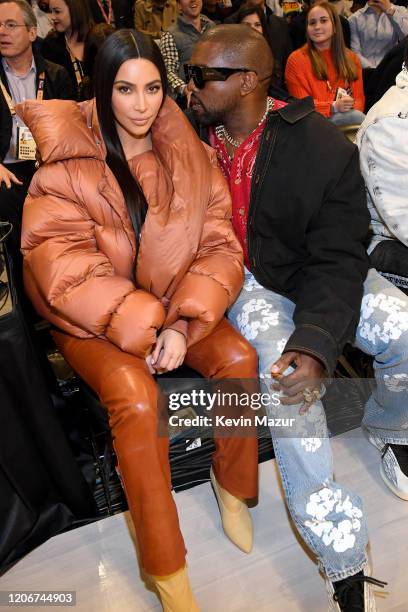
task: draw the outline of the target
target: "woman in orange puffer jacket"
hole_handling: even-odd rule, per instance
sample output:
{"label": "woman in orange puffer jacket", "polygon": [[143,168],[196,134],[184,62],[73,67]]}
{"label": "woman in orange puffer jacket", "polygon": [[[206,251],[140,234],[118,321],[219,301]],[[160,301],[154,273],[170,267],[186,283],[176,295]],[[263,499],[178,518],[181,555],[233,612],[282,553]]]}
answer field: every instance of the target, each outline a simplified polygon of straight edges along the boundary
{"label": "woman in orange puffer jacket", "polygon": [[[133,30],[121,30],[110,36],[99,53],[95,78],[96,99],[80,104],[61,101],[27,101],[16,109],[33,133],[43,162],[33,179],[24,210],[22,242],[26,290],[39,313],[58,328],[54,338],[69,364],[97,393],[108,410],[119,466],[137,536],[141,566],[155,583],[165,610],[189,612],[197,609],[185,568],[185,548],[172,495],[168,453],[169,439],[158,435],[157,387],[152,373],[169,371],[184,363],[210,378],[257,378],[257,359],[253,348],[222,318],[226,309],[236,298],[243,281],[242,252],[232,228],[230,195],[212,152],[202,144],[177,106],[165,96],[166,82],[165,67],[155,42]],[[243,500],[257,495],[257,442],[255,436],[217,439],[211,475],[226,534],[247,553],[253,544],[251,518]]]}

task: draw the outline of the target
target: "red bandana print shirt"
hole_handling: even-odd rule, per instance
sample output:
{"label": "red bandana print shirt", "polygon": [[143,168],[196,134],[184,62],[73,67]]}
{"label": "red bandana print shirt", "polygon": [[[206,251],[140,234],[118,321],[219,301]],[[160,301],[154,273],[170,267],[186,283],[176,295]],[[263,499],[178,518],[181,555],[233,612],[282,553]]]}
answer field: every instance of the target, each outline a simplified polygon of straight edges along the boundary
{"label": "red bandana print shirt", "polygon": [[[247,224],[249,208],[252,177],[261,137],[266,121],[264,120],[241,144],[237,150],[232,161],[230,159],[222,140],[217,137],[213,128],[209,129],[209,138],[211,146],[216,150],[218,160],[222,171],[229,185],[232,199],[232,221],[234,229],[243,249],[245,266],[250,269],[247,245]],[[282,108],[288,103],[278,100],[273,99],[273,111]]]}

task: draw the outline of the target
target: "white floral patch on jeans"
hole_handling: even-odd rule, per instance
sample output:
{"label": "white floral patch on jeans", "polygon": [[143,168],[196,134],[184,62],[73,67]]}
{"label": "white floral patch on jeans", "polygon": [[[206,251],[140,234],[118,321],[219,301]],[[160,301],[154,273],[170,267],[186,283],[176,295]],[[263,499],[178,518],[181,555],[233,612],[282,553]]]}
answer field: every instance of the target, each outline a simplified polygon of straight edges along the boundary
{"label": "white floral patch on jeans", "polygon": [[251,292],[254,290],[263,289],[263,288],[256,280],[255,278],[252,274],[248,277],[246,277],[244,282],[243,289],[249,292]]}
{"label": "white floral patch on jeans", "polygon": [[301,440],[301,444],[305,451],[314,453],[321,447],[322,443],[322,442],[320,438],[302,438]]}
{"label": "white floral patch on jeans", "polygon": [[[256,338],[260,332],[266,331],[272,326],[277,326],[279,323],[279,311],[273,311],[273,306],[264,299],[252,299],[245,303],[241,313],[237,315],[237,323],[239,330],[247,340],[252,340]],[[254,316],[250,316],[254,313]]]}
{"label": "white floral patch on jeans", "polygon": [[304,415],[297,414],[294,426],[292,430],[292,435],[302,439],[301,442],[307,452],[316,452],[321,445],[321,439],[328,436],[325,413],[321,403],[317,402],[312,405]]}
{"label": "white floral patch on jeans", "polygon": [[385,374],[384,377],[384,383],[389,391],[399,393],[408,391],[408,374],[404,373],[398,373],[393,375],[389,375]]}
{"label": "white floral patch on jeans", "polygon": [[[369,293],[363,296],[359,328],[361,337],[375,344],[377,339],[386,342],[399,339],[402,334],[408,330],[408,313],[407,302],[391,295],[387,295],[383,293],[374,294]],[[382,312],[387,315],[382,323],[377,322]]]}
{"label": "white floral patch on jeans", "polygon": [[[311,529],[323,542],[327,546],[332,546],[334,551],[340,553],[354,547],[356,540],[355,533],[359,532],[361,528],[361,519],[363,515],[362,511],[357,507],[353,505],[348,494],[344,501],[342,499],[342,490],[339,488],[334,491],[326,487],[319,491],[310,495],[309,500],[306,506],[306,513],[313,519],[305,521],[305,526]],[[337,522],[337,527],[327,516],[332,513],[337,514],[344,514],[345,518]]]}

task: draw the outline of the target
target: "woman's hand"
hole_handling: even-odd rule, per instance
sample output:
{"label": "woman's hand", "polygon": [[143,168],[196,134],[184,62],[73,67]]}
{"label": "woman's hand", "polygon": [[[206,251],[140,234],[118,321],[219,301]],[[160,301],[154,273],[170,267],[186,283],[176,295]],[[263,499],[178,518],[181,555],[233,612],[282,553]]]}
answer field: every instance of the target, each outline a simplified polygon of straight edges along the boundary
{"label": "woman's hand", "polygon": [[156,370],[155,369],[152,365],[152,353],[150,353],[145,359],[147,366],[149,370],[150,374],[154,375],[156,374]]}
{"label": "woman's hand", "polygon": [[352,110],[354,107],[354,103],[355,103],[354,99],[350,96],[344,96],[339,99],[335,102],[335,106],[336,112],[346,112]]}
{"label": "woman's hand", "polygon": [[180,332],[170,329],[166,329],[160,333],[148,364],[149,368],[153,368],[158,373],[168,372],[177,368],[183,363],[187,349],[185,336]]}
{"label": "woman's hand", "polygon": [[184,95],[186,96],[187,102],[187,108],[190,108],[191,102],[191,98],[192,94],[194,91],[194,85],[192,80],[190,80],[187,84],[184,90]]}

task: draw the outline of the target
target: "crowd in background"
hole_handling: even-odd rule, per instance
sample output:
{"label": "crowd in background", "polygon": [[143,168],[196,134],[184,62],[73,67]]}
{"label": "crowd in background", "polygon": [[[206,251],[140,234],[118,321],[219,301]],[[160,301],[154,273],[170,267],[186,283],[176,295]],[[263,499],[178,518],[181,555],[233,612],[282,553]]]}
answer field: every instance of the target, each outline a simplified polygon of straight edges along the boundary
{"label": "crowd in background", "polygon": [[[314,1],[261,0],[135,0],[28,0],[31,5],[37,21],[37,45],[43,57],[66,68],[76,89],[79,101],[93,96],[90,81],[96,51],[110,33],[119,28],[132,27],[153,37],[159,44],[166,63],[171,93],[182,104],[188,92],[183,67],[189,59],[194,44],[205,30],[221,23],[246,23],[264,35],[273,52],[275,64],[271,87],[278,100],[312,94],[319,111],[328,116],[336,112],[334,107],[328,109],[326,102],[333,101],[333,84],[349,92],[353,99],[352,108],[365,112],[392,84],[402,64],[404,43],[408,33],[408,0],[369,0],[365,5],[351,0],[331,0],[322,10],[312,9]],[[321,41],[325,34],[318,31],[317,36],[312,31],[326,26],[330,28],[328,45]],[[323,101],[319,96],[318,90],[328,83]],[[285,74],[287,62],[293,52],[288,70]],[[342,103],[337,112],[344,112]],[[322,12],[323,17],[315,17]]]}
{"label": "crowd in background", "polygon": [[[265,37],[273,53],[274,65],[269,94],[280,100],[313,96],[316,110],[338,125],[360,125],[367,112],[395,82],[395,78],[401,69],[408,32],[407,0],[370,0],[363,6],[350,0],[304,2],[280,0],[226,0],[219,2],[211,0],[118,0],[29,0],[38,26],[32,40],[34,56],[64,67],[71,85],[56,96],[84,100],[93,97],[92,74],[97,52],[107,37],[117,28],[132,27],[151,36],[159,45],[166,65],[170,94],[182,108],[186,108],[190,94],[183,67],[189,61],[194,45],[205,31],[221,23],[246,23]],[[10,56],[7,38],[16,36],[2,24],[0,32],[0,54],[5,58]],[[4,3],[1,13],[6,23],[12,4]],[[2,121],[2,136],[9,119],[7,110]],[[14,161],[6,151],[1,160],[7,164]]]}
{"label": "crowd in background", "polygon": [[[222,23],[245,23],[265,37],[274,57],[269,93],[276,100],[288,101],[309,96],[313,98],[316,110],[338,126],[358,126],[364,121],[365,115],[395,82],[395,78],[401,71],[408,33],[408,17],[407,0],[370,0],[363,6],[350,0],[304,2],[280,0],[138,0],[134,3],[129,0],[29,0],[32,10],[20,12],[26,0],[16,2],[0,2],[0,76],[3,84],[0,100],[1,123],[0,180],[2,192],[1,219],[12,221],[15,229],[14,256],[19,260],[19,229],[24,198],[35,168],[34,160],[16,156],[17,133],[23,126],[21,120],[9,110],[8,93],[13,104],[35,97],[74,99],[80,101],[94,97],[92,79],[96,56],[101,45],[116,29],[130,27],[147,34],[158,44],[166,66],[170,94],[183,110],[187,108],[192,91],[183,67],[191,58],[193,48],[204,32]],[[31,66],[30,80],[23,72]],[[27,66],[20,62],[22,52]]]}

